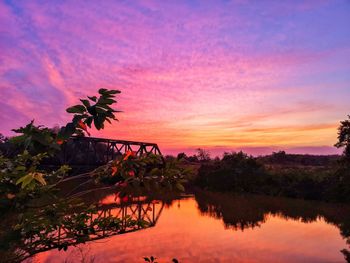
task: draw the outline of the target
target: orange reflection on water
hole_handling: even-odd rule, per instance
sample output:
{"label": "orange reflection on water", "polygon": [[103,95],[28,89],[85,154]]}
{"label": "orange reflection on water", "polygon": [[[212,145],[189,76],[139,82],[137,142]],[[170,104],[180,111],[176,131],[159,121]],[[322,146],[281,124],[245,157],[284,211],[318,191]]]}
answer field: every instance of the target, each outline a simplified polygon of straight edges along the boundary
{"label": "orange reflection on water", "polygon": [[90,242],[75,248],[69,248],[67,252],[49,251],[35,256],[34,262],[82,262],[82,257],[87,262],[143,262],[143,257],[154,255],[162,262],[170,262],[174,256],[181,262],[343,262],[344,258],[340,252],[346,246],[345,241],[341,236],[338,228],[325,222],[322,218],[310,223],[305,223],[299,220],[288,219],[282,216],[269,214],[265,215],[259,227],[247,228],[242,231],[224,227],[223,223],[221,218],[215,218],[199,212],[197,203],[193,197],[179,201],[175,201],[168,207],[164,209],[155,227],[150,228],[131,233],[111,237],[95,242]]}

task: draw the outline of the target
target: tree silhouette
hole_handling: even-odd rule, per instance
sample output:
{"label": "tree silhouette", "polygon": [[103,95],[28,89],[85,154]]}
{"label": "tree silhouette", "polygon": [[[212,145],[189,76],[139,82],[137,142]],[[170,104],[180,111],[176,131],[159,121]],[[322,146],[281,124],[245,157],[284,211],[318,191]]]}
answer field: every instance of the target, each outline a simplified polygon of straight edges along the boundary
{"label": "tree silhouette", "polygon": [[344,146],[344,151],[343,153],[346,159],[349,160],[350,160],[350,115],[348,115],[348,119],[345,120],[340,122],[340,125],[338,129],[338,141],[335,145],[335,147],[339,148],[343,148]]}
{"label": "tree silhouette", "polygon": [[202,162],[206,162],[210,160],[210,154],[207,150],[200,148],[197,149],[197,154],[198,160]]}

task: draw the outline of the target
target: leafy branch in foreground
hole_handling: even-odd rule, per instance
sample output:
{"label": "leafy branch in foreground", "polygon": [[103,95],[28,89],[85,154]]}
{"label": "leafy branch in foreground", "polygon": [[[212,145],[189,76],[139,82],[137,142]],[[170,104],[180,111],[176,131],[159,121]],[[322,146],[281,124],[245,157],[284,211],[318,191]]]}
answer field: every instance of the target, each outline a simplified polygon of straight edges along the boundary
{"label": "leafy branch in foreground", "polygon": [[22,210],[24,204],[29,202],[33,199],[37,198],[45,194],[50,194],[52,187],[48,185],[49,182],[57,180],[57,178],[62,178],[67,174],[70,169],[68,166],[64,165],[57,170],[49,172],[39,169],[38,166],[43,159],[47,157],[47,153],[42,153],[35,155],[31,155],[26,149],[23,153],[19,154],[12,158],[7,158],[1,155],[0,156],[0,194],[1,198],[0,207],[2,209],[10,209],[12,206]]}
{"label": "leafy branch in foreground", "polygon": [[68,123],[65,128],[60,131],[65,139],[67,135],[71,136],[75,132],[74,128],[79,129],[88,133],[86,126],[87,125],[90,129],[93,122],[95,127],[98,131],[99,130],[104,128],[104,121],[111,123],[111,120],[119,120],[115,117],[115,113],[120,111],[115,110],[110,106],[118,101],[114,100],[116,94],[120,94],[120,90],[115,90],[99,89],[99,99],[95,96],[88,96],[88,100],[86,99],[79,99],[83,103],[68,108],[66,112],[74,114],[74,117],[71,123]]}
{"label": "leafy branch in foreground", "polygon": [[13,129],[13,131],[21,135],[10,138],[12,139],[9,140],[22,150],[27,150],[33,154],[46,152],[50,155],[61,149],[61,145],[69,139],[72,135],[83,136],[85,134],[90,135],[88,128],[92,128],[92,122],[97,130],[103,129],[105,121],[111,123],[111,120],[117,120],[115,113],[119,111],[112,108],[112,104],[118,103],[115,99],[115,95],[121,92],[118,90],[99,89],[100,97],[92,96],[93,97],[88,96],[89,100],[85,99],[81,99],[81,104],[70,107],[65,110],[69,113],[74,114],[71,122],[68,123],[60,128],[52,129],[40,125],[38,126],[34,126],[34,120],[25,126],[18,129]]}
{"label": "leafy branch in foreground", "polygon": [[[129,151],[124,154],[117,157],[113,160],[104,165],[101,166],[90,172],[79,175],[85,178],[84,182],[73,189],[68,197],[76,197],[84,195],[97,189],[91,189],[81,192],[73,193],[75,189],[79,189],[82,185],[93,182],[98,185],[108,185],[109,187],[105,187],[102,189],[113,189],[117,191],[119,196],[122,197],[132,194],[138,194],[150,192],[162,192],[163,190],[167,191],[182,192],[185,190],[183,184],[187,182],[187,177],[193,172],[187,168],[182,168],[180,164],[176,161],[168,161],[165,165],[161,156],[150,154],[145,154],[141,156],[136,156],[135,152]],[[61,182],[72,180],[77,177],[63,179]]]}

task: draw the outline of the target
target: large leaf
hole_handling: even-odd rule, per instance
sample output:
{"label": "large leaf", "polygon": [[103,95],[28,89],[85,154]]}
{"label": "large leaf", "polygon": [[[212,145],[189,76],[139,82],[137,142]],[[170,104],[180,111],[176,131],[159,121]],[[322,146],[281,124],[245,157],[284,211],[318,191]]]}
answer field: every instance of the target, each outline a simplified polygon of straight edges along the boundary
{"label": "large leaf", "polygon": [[81,114],[85,112],[86,109],[85,108],[83,105],[77,105],[70,107],[65,110],[69,113],[81,113]]}
{"label": "large leaf", "polygon": [[108,90],[104,88],[102,88],[98,90],[98,93],[102,95]]}
{"label": "large leaf", "polygon": [[98,101],[99,104],[107,104],[112,105],[110,104],[116,103],[116,101],[112,99],[108,99],[103,97],[101,97]]}
{"label": "large leaf", "polygon": [[113,94],[119,94],[122,92],[119,90],[109,90],[106,92],[104,93]]}
{"label": "large leaf", "polygon": [[44,178],[43,179],[44,174],[42,173],[37,172],[33,174],[34,179],[43,185],[46,185],[47,184]]}
{"label": "large leaf", "polygon": [[104,113],[107,111],[101,107],[96,107],[96,112],[99,113]]}
{"label": "large leaf", "polygon": [[86,108],[90,107],[90,102],[88,100],[84,99],[80,99],[80,100],[84,105]]}
{"label": "large leaf", "polygon": [[31,183],[34,178],[33,177],[31,173],[28,174],[22,177],[16,181],[16,185],[17,185],[22,183],[21,188],[24,189],[27,185]]}
{"label": "large leaf", "polygon": [[111,112],[118,112],[106,104],[99,104],[98,106],[106,109],[110,111]]}
{"label": "large leaf", "polygon": [[93,122],[93,117],[90,117],[86,118],[85,122],[89,128],[91,128],[92,120]]}
{"label": "large leaf", "polygon": [[91,96],[93,97],[88,96],[89,99],[95,102],[97,101],[97,97],[95,96]]}
{"label": "large leaf", "polygon": [[103,125],[105,118],[105,116],[97,115],[99,116],[94,116],[94,124],[97,130],[103,129],[104,127],[104,123]]}

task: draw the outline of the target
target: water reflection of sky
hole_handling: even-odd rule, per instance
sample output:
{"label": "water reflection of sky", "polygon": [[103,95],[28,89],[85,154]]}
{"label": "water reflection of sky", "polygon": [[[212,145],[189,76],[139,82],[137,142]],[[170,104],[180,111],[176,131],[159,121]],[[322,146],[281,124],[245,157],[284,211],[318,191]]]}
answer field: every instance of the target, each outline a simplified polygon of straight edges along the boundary
{"label": "water reflection of sky", "polygon": [[115,236],[96,242],[91,242],[76,248],[69,248],[67,252],[50,251],[37,255],[33,261],[38,262],[81,262],[82,255],[88,261],[92,259],[96,262],[143,262],[142,257],[153,255],[159,258],[163,262],[170,262],[174,256],[182,262],[344,262],[340,249],[346,248],[346,242],[340,234],[339,230],[335,225],[327,223],[323,217],[318,217],[307,224],[300,219],[294,219],[274,213],[268,213],[263,216],[264,220],[260,222],[260,226],[247,228],[242,231],[225,226],[222,218],[214,217],[208,213],[199,212],[198,197],[180,200],[176,200],[169,207],[165,207],[155,227],[123,235]]}

